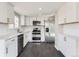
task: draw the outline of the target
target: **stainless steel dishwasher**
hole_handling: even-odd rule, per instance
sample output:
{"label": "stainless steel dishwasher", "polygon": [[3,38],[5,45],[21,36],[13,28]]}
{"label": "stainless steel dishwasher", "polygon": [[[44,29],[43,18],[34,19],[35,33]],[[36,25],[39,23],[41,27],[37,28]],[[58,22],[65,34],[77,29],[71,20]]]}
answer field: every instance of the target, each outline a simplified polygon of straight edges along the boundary
{"label": "stainless steel dishwasher", "polygon": [[24,38],[22,37],[25,35],[21,34],[19,35],[18,36],[18,54],[19,56],[22,51],[23,49],[23,42]]}

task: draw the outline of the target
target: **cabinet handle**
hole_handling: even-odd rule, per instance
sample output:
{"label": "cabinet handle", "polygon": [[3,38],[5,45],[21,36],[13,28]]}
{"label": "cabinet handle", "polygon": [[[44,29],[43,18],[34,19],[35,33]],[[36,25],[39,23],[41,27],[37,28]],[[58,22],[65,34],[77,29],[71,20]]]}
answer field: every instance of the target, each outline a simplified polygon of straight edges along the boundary
{"label": "cabinet handle", "polygon": [[8,52],[8,48],[6,46],[6,55]]}
{"label": "cabinet handle", "polygon": [[10,18],[7,18],[7,22],[9,23]]}
{"label": "cabinet handle", "polygon": [[15,39],[14,39],[10,41],[15,41]]}
{"label": "cabinet handle", "polygon": [[66,18],[64,18],[64,22],[66,23]]}
{"label": "cabinet handle", "polygon": [[64,37],[64,41],[67,41],[66,38],[67,37]]}

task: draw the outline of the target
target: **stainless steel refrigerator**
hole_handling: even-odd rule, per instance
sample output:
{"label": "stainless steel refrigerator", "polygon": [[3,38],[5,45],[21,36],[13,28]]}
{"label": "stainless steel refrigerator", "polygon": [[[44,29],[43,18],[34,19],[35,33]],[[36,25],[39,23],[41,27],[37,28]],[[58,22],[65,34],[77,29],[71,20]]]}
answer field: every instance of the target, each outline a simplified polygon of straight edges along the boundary
{"label": "stainless steel refrigerator", "polygon": [[55,23],[50,21],[46,21],[44,22],[45,24],[45,42],[54,42],[55,40],[55,30],[54,26],[55,28]]}

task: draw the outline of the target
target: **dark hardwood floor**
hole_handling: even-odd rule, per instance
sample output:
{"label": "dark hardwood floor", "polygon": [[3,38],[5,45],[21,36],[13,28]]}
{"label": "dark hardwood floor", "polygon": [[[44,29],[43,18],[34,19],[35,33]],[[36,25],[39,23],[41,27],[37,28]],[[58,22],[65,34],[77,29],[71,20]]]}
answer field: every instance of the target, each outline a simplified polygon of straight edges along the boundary
{"label": "dark hardwood floor", "polygon": [[25,47],[23,51],[19,56],[20,57],[64,57],[64,56],[61,52],[57,51],[55,47],[54,48],[54,43],[28,43]]}

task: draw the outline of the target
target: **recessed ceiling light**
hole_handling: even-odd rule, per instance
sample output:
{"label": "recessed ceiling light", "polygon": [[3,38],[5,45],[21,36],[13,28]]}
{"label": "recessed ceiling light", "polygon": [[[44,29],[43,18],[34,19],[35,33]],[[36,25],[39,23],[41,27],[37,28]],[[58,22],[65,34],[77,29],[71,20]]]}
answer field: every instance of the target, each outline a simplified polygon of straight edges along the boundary
{"label": "recessed ceiling light", "polygon": [[42,10],[42,8],[39,8],[39,10]]}

